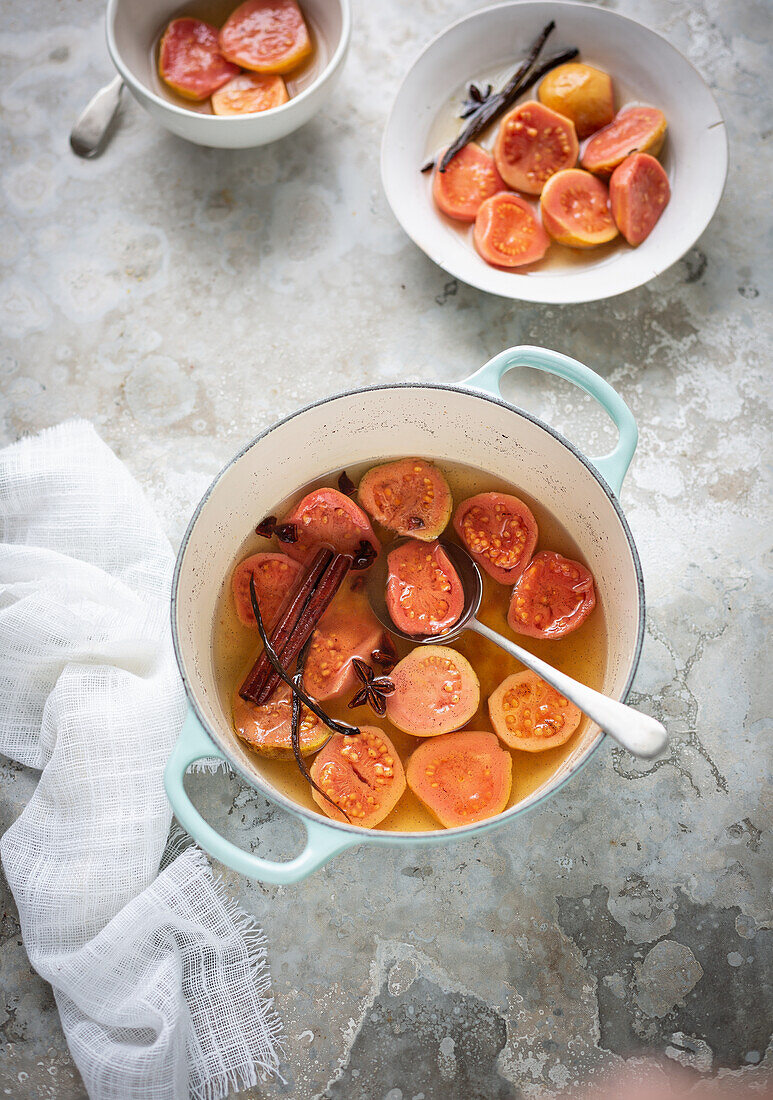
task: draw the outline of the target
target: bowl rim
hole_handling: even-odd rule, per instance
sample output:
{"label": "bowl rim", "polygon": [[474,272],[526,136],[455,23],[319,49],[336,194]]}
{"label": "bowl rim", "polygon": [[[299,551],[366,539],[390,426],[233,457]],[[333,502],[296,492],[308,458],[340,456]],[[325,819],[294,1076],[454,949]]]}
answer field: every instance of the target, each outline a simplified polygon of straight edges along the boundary
{"label": "bowl rim", "polygon": [[460,393],[492,403],[523,417],[544,430],[567,449],[595,478],[610,503],[627,541],[636,583],[638,610],[638,623],[630,671],[619,698],[624,703],[628,697],[640,662],[645,632],[646,606],[642,566],[633,536],[619,501],[601,474],[577,446],[539,417],[502,398],[455,383],[396,382],[382,385],[365,386],[338,392],[308,403],[274,422],[241,448],[219,471],[200,499],[184,532],[177,555],[172,578],[170,598],[171,629],[174,653],[189,704],[205,732],[224,755],[229,767],[235,770],[243,780],[270,800],[303,821],[338,829],[357,838],[360,843],[391,844],[423,844],[464,837],[496,828],[541,805],[560,790],[590,761],[607,736],[601,729],[583,754],[560,781],[526,804],[518,803],[492,818],[465,826],[419,832],[368,830],[350,824],[329,819],[295,802],[271,786],[269,782],[247,772],[233,756],[201,711],[185,667],[177,624],[178,589],[183,562],[191,536],[202,510],[225,473],[250,450],[277,429],[296,417],[325,404],[375,391],[418,389]]}
{"label": "bowl rim", "polygon": [[[729,146],[726,122],[712,90],[695,65],[662,34],[634,18],[596,3],[586,3],[581,0],[505,0],[505,2],[489,4],[465,15],[446,26],[420,49],[405,72],[392,102],[383,131],[380,152],[380,173],[383,192],[395,218],[405,234],[429,259],[449,275],[482,292],[509,300],[559,305],[581,304],[613,298],[645,285],[672,266],[693,247],[711,223],[725,191],[729,167]],[[556,15],[560,7],[600,13],[601,18],[627,23],[658,40],[664,48],[675,54],[703,86],[716,112],[716,119],[707,129],[720,129],[725,141],[717,149],[717,163],[722,162],[715,178],[722,177],[711,212],[679,254],[668,258],[668,250],[663,250],[655,262],[640,264],[640,275],[635,272],[613,289],[594,292],[590,283],[590,290],[571,293],[550,292],[551,280],[522,275],[509,292],[486,285],[486,272],[482,273],[439,260],[406,227],[397,209],[403,204],[393,201],[394,193],[387,184],[387,171],[391,154],[388,145],[394,117],[406,83],[426,56],[441,40],[464,24],[489,17],[493,13],[526,5],[545,8],[545,16]],[[570,287],[577,281],[570,275],[562,277],[561,286]],[[518,272],[504,272],[518,276]]]}
{"label": "bowl rim", "polygon": [[114,25],[119,5],[127,0],[107,0],[105,23],[107,46],[112,62],[129,87],[134,89],[157,106],[181,118],[206,120],[202,125],[211,125],[211,120],[236,125],[252,122],[260,118],[276,118],[296,110],[322,86],[338,68],[348,48],[351,34],[351,0],[335,0],[340,10],[342,19],[341,32],[335,48],[325,67],[311,84],[285,103],[266,111],[240,115],[208,115],[177,105],[159,95],[135,74],[133,70],[126,64],[116,41]]}

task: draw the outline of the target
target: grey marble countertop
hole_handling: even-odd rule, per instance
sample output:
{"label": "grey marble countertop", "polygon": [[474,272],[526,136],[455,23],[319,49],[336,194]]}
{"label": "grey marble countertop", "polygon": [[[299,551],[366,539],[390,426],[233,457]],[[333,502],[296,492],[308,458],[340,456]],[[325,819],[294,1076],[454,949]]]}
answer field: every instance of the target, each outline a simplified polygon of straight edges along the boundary
{"label": "grey marble countertop", "polygon": [[[395,87],[418,48],[452,19],[480,5],[467,0],[355,0],[353,46],[344,76],[327,109],[295,137],[263,150],[224,153],[192,147],[158,129],[128,97],[114,139],[104,157],[88,164],[71,156],[66,137],[77,110],[110,75],[99,0],[39,0],[32,6],[3,1],[0,37],[0,218],[0,431],[7,442],[76,414],[89,418],[143,484],[176,541],[197,498],[232,452],[277,417],[338,388],[410,378],[455,381],[506,346],[526,342],[554,347],[586,362],[616,385],[639,419],[642,443],[621,496],[643,560],[649,608],[646,642],[632,700],[663,718],[673,738],[667,758],[647,766],[606,745],[568,788],[514,826],[472,842],[430,849],[350,850],[298,887],[276,888],[224,874],[230,890],[267,930],[275,998],[288,1030],[284,1080],[252,1091],[251,1097],[453,1100],[553,1097],[577,1080],[650,1050],[702,1072],[760,1080],[771,1063],[770,734],[770,482],[765,469],[771,401],[770,241],[771,11],[765,0],[622,0],[608,4],[664,33],[708,78],[727,120],[732,154],[728,187],[714,221],[691,253],[648,286],[598,305],[553,308],[492,299],[451,280],[409,243],[386,206],[378,176],[379,137]],[[0,1095],[76,1100],[85,1094],[64,1042],[49,988],[30,969],[6,890],[0,956]],[[228,835],[264,854],[285,855],[298,846],[300,830],[231,774],[194,779],[196,802]],[[517,377],[508,392],[593,453],[603,446],[609,429],[587,400],[560,383]],[[3,825],[16,818],[37,781],[32,771],[3,765]]]}

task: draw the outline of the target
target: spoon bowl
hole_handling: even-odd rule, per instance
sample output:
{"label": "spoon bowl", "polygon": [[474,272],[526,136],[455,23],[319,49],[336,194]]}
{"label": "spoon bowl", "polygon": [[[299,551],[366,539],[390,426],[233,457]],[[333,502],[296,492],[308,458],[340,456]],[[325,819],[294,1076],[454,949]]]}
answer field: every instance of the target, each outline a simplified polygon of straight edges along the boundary
{"label": "spoon bowl", "polygon": [[455,623],[443,632],[429,635],[408,633],[397,627],[391,618],[385,599],[389,571],[388,558],[390,553],[406,543],[416,541],[409,536],[399,538],[389,544],[384,553],[380,554],[368,572],[367,593],[372,610],[383,626],[395,635],[416,645],[442,644],[456,639],[470,626],[470,622],[478,614],[483,594],[483,582],[479,568],[472,558],[460,545],[445,539],[435,540],[446,553],[458,575],[463,587],[465,599],[463,611]]}
{"label": "spoon bowl", "polygon": [[71,148],[76,155],[88,159],[98,156],[103,151],[121,100],[121,96],[124,85],[122,77],[117,76],[94,95],[79,116],[71,132],[70,139]]}
{"label": "spoon bowl", "polygon": [[405,537],[390,544],[386,552],[380,555],[369,571],[367,591],[372,610],[383,626],[393,634],[416,645],[429,644],[444,644],[455,640],[466,630],[472,630],[500,647],[570,700],[603,730],[634,755],[647,760],[659,755],[667,745],[667,732],[660,722],[575,680],[484,624],[476,617],[482,600],[483,584],[479,568],[464,548],[446,539],[437,540],[455,568],[463,587],[465,599],[463,611],[455,623],[444,632],[427,635],[406,633],[397,627],[390,616],[385,599],[389,569],[388,558],[391,551],[411,540]]}

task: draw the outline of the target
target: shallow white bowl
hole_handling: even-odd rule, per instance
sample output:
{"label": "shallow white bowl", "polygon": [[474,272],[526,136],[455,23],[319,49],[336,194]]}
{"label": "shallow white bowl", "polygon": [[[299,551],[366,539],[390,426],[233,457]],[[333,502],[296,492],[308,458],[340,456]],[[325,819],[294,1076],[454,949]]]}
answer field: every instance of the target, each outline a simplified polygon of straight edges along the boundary
{"label": "shallow white bowl", "polygon": [[[441,268],[470,285],[507,298],[548,303],[576,303],[611,297],[646,283],[679,259],[695,242],[711,220],[721,197],[727,173],[727,140],[723,118],[709,88],[691,64],[662,37],[630,19],[604,8],[563,0],[529,0],[481,9],[451,26],[432,41],[417,58],[400,87],[384,132],[381,156],[382,181],[390,206],[408,235]],[[581,59],[610,72],[614,82],[617,107],[636,101],[661,108],[668,119],[668,135],[661,159],[671,182],[672,198],[652,233],[636,250],[622,243],[599,252],[572,250],[571,260],[563,265],[550,262],[554,244],[542,264],[527,272],[500,270],[485,263],[473,248],[471,234],[438,213],[431,198],[431,173],[422,175],[418,169],[434,151],[427,146],[438,115],[466,82],[502,66],[513,72],[533,39],[552,18],[557,25],[544,50],[544,56],[570,46],[578,46]]]}
{"label": "shallow white bowl", "polygon": [[[311,84],[285,104],[269,111],[244,116],[219,116],[201,113],[173,103],[155,90],[153,46],[165,24],[172,18],[185,13],[183,0],[108,0],[106,19],[107,44],[112,60],[134,97],[156,121],[175,134],[197,144],[223,148],[246,148],[266,144],[284,137],[306,123],[325,103],[342,70],[350,38],[351,21],[349,0],[302,0],[303,11],[319,29],[329,51],[328,64]],[[239,0],[234,0],[233,7],[238,6]]]}

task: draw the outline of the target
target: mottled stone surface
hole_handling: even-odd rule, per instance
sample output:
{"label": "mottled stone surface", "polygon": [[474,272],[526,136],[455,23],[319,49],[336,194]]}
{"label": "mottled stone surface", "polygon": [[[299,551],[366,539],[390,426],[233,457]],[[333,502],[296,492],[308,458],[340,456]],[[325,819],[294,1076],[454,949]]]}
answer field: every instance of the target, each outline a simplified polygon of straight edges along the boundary
{"label": "mottled stone surface", "polygon": [[[4,1],[0,35],[2,442],[76,414],[88,416],[143,483],[176,541],[198,496],[234,450],[278,416],[345,385],[410,378],[457,381],[506,345],[531,341],[571,353],[608,377],[630,403],[641,425],[641,445],[622,498],[643,559],[649,604],[647,639],[633,699],[664,719],[673,738],[666,758],[648,766],[608,747],[556,798],[515,825],[474,842],[433,849],[351,850],[300,886],[282,889],[224,875],[233,892],[267,929],[277,1006],[288,1027],[284,1080],[253,1091],[253,1097],[352,1100],[454,1100],[552,1097],[574,1083],[649,1049],[703,1073],[737,1075],[760,1082],[771,1063],[771,851],[769,603],[770,481],[763,466],[770,425],[769,187],[771,19],[767,0],[622,0],[610,4],[663,32],[709,78],[729,123],[732,165],[727,190],[713,224],[686,258],[645,288],[597,305],[557,308],[501,302],[451,281],[407,240],[387,209],[378,178],[379,137],[397,82],[420,45],[453,18],[477,6],[467,0],[357,1],[349,67],[328,109],[294,138],[263,150],[225,153],[197,149],[161,132],[128,100],[109,151],[95,163],[78,162],[67,149],[67,129],[79,107],[109,75],[98,0]],[[11,898],[4,897],[0,959],[0,1095],[74,1100],[84,1093],[64,1043],[50,991],[28,968]],[[288,854],[300,844],[300,829],[229,774],[192,779],[196,802],[227,835],[263,854]],[[597,454],[609,430],[587,400],[562,385],[518,376],[508,392]],[[35,785],[35,774],[5,764],[1,797],[5,824],[15,818]]]}

